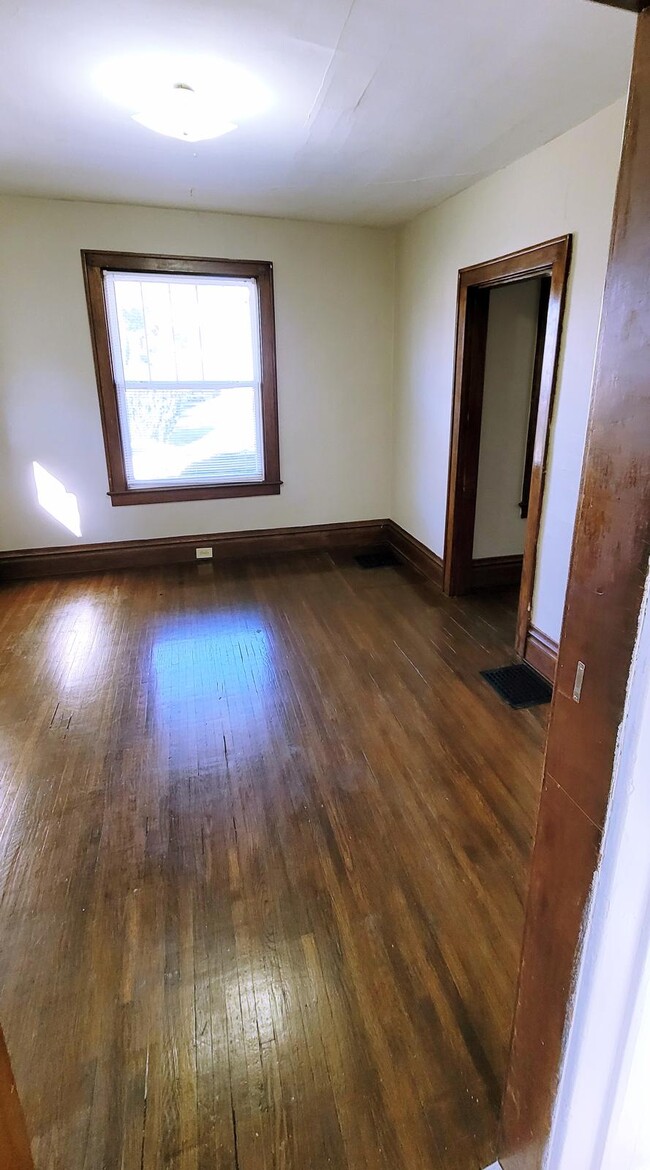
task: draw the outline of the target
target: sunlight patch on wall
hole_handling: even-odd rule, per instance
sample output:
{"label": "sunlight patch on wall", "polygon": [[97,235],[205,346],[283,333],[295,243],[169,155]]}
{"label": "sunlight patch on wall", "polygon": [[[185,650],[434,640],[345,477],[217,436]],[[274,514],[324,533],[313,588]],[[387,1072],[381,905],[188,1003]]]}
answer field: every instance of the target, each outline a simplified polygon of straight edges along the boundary
{"label": "sunlight patch on wall", "polygon": [[34,460],[33,469],[38,501],[41,507],[50,515],[77,537],[81,537],[80,515],[76,495],[68,492],[60,481]]}

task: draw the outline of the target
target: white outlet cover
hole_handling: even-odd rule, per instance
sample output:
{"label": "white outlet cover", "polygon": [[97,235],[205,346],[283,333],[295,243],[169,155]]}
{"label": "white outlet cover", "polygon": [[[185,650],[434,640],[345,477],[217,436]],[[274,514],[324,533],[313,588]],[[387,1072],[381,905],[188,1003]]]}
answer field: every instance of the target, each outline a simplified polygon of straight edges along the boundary
{"label": "white outlet cover", "polygon": [[196,547],[196,559],[213,559],[213,549],[210,547]]}

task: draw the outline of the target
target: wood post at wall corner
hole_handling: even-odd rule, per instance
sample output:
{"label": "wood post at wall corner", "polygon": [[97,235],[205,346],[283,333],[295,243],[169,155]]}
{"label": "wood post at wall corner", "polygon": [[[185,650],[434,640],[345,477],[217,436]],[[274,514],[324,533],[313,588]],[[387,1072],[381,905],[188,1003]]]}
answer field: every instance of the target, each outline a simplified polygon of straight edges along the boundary
{"label": "wood post at wall corner", "polygon": [[0,1167],[4,1170],[34,1170],[29,1141],[22,1108],[19,1099],[3,1034],[0,1027]]}
{"label": "wood post at wall corner", "polygon": [[647,5],[646,0],[595,0],[595,2],[605,4],[609,6],[618,7],[631,12],[640,13]]}
{"label": "wood post at wall corner", "polygon": [[[542,1170],[562,1055],[562,1045],[582,923],[597,863],[611,784],[617,731],[621,720],[648,563],[650,539],[650,379],[648,375],[648,328],[650,309],[650,8],[639,16],[623,151],[615,207],[580,499],[577,516],[536,840],[533,856],[513,1038],[502,1111],[499,1156],[505,1170]],[[586,664],[580,703],[572,698],[578,662]]]}

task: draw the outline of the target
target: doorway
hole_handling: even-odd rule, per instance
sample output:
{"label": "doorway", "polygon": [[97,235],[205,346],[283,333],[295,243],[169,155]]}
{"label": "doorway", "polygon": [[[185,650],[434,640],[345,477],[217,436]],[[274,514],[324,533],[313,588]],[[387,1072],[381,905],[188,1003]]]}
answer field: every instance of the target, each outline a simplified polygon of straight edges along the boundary
{"label": "doorway", "polygon": [[[549,440],[571,250],[569,235],[459,271],[456,352],[443,587],[447,595],[460,595],[480,586],[519,583],[515,650],[523,659],[527,656]],[[501,385],[500,417],[490,396],[492,387],[498,379],[499,347],[512,344]],[[529,337],[524,326],[508,340],[507,313],[517,301],[520,324],[530,321]],[[504,542],[513,550],[501,556],[484,556],[486,538]],[[512,491],[515,480],[521,486],[508,515],[500,514],[499,496]],[[516,377],[525,381],[524,397],[515,385]],[[490,317],[495,328],[489,335]]]}

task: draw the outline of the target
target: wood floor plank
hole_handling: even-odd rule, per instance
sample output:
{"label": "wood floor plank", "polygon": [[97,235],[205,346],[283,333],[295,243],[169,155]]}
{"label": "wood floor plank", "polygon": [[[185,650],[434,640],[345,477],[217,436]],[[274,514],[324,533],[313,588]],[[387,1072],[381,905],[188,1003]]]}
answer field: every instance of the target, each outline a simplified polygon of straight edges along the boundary
{"label": "wood floor plank", "polygon": [[451,601],[402,567],[363,571],[349,554],[313,553],[236,564],[184,566],[5,585],[0,591],[0,1013],[39,1170],[472,1170],[493,1162],[523,923],[523,908],[540,784],[547,710],[513,712],[483,683],[479,671],[513,659],[514,598],[482,594]]}

